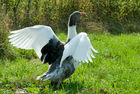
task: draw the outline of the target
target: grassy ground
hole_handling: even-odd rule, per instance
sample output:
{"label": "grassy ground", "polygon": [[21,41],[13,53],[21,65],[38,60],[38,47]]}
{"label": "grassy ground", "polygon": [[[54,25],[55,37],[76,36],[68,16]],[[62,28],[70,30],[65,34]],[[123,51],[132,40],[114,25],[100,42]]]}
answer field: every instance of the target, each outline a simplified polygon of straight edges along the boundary
{"label": "grassy ground", "polygon": [[[19,58],[13,61],[7,60],[0,60],[0,94],[5,93],[10,93],[25,92],[45,94],[50,93],[55,93],[62,94],[67,93],[71,94],[80,93],[86,94],[97,93],[101,93],[103,94],[108,93],[119,94],[117,93],[128,94],[139,94],[140,92],[140,34],[136,33],[131,34],[111,35],[107,33],[100,34],[94,33],[90,33],[92,34],[88,34],[89,38],[90,38],[94,48],[100,52],[97,54],[95,54],[96,58],[93,63],[84,63],[79,65],[76,70],[74,74],[68,79],[63,82],[61,87],[60,90],[54,91],[52,87],[50,86],[50,82],[48,81],[44,82],[35,80],[37,76],[42,74],[43,73],[48,70],[48,66],[47,64],[43,65],[38,59],[33,59],[29,60],[21,58]],[[66,36],[64,33],[61,33],[57,34],[61,40],[66,40]]]}

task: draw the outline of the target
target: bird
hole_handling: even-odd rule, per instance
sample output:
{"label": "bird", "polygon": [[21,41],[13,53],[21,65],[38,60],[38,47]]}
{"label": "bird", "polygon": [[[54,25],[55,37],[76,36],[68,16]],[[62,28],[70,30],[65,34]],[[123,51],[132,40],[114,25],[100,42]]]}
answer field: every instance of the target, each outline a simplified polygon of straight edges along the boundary
{"label": "bird", "polygon": [[70,15],[68,21],[68,34],[67,41],[65,42],[60,41],[58,37],[56,36],[54,32],[50,26],[40,25],[36,25],[13,31],[9,32],[12,33],[8,36],[9,40],[10,43],[18,48],[30,50],[28,49],[34,49],[34,50],[39,58],[42,62],[44,64],[49,64],[49,69],[45,73],[40,76],[37,77],[37,80],[41,80],[40,79],[44,81],[49,80],[54,84],[56,88],[59,88],[61,82],[72,75],[74,72],[78,64],[82,62],[93,62],[92,59],[96,57],[93,54],[93,52],[98,53],[98,51],[94,49],[87,34],[88,33],[82,32],[78,34],[77,33],[76,29],[77,21],[79,20],[83,17],[81,16],[86,16],[86,13],[84,12],[75,11],[71,14]]}

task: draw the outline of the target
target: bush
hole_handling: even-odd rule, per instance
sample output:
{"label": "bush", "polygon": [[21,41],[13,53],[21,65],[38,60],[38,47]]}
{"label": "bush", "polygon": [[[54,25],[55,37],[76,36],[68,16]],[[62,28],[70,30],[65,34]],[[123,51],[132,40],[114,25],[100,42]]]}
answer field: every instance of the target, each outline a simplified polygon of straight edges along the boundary
{"label": "bush", "polygon": [[15,58],[15,56],[13,52],[13,50],[10,46],[7,39],[7,33],[4,32],[0,30],[0,59],[4,59],[8,58],[13,59]]}
{"label": "bush", "polygon": [[[66,32],[68,20],[69,15],[74,11],[78,11],[77,10],[86,12],[88,16],[86,19],[82,19],[82,20],[78,27],[85,31],[89,32],[98,31],[104,31],[104,30],[115,34],[124,33],[139,32],[140,30],[140,0],[116,0],[118,1],[110,0],[23,0],[25,1],[19,0],[0,0],[0,30],[0,56],[1,58],[6,57],[8,57],[12,55],[11,53],[20,52],[20,55],[24,57],[24,53],[25,54],[29,57],[27,58],[32,58],[32,56],[24,51],[24,50],[13,51],[9,45],[7,37],[9,33],[8,32],[16,29],[20,29],[25,27],[30,26],[37,24],[49,25],[50,26],[55,30],[53,31],[60,31],[55,29],[61,29]],[[32,54],[36,57],[34,53]]]}
{"label": "bush", "polygon": [[[7,38],[9,33],[8,32],[10,26],[9,22],[10,23],[9,17],[8,16],[4,14],[4,12],[0,14],[0,59],[6,59],[7,58],[14,59],[15,57],[13,49],[11,48],[9,42],[8,43],[8,38]],[[0,10],[2,10],[1,7]]]}
{"label": "bush", "polygon": [[[8,14],[9,17],[12,22],[12,29],[17,29],[37,24],[41,24],[48,25],[54,28],[55,29],[62,29],[66,28],[69,15],[70,14],[74,11],[78,10],[81,11],[85,11],[88,15],[88,20],[87,18],[85,22],[98,22],[103,23],[103,26],[110,32],[115,32],[117,33],[126,31],[129,32],[130,25],[129,24],[137,22],[137,24],[139,24],[138,22],[140,19],[140,1],[138,0],[116,0],[118,1],[110,0],[23,0],[25,1],[17,0],[4,0],[0,2],[2,6],[0,7],[3,8],[5,14]],[[117,26],[115,31],[114,28],[117,23]],[[117,28],[121,29],[120,30],[119,32]],[[137,31],[139,30],[135,30],[133,31]],[[83,25],[80,26],[83,27]],[[126,27],[128,26],[129,28]],[[132,25],[131,28],[133,27]]]}

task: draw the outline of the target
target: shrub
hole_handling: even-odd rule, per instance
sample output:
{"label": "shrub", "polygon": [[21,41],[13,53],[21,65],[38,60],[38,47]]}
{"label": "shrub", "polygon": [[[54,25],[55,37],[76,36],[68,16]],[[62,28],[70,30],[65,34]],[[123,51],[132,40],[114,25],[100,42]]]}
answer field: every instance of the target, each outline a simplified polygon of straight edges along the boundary
{"label": "shrub", "polygon": [[[62,29],[66,28],[69,14],[77,10],[81,11],[85,11],[88,15],[88,19],[84,20],[87,22],[99,22],[103,23],[103,25],[109,32],[113,32],[113,31],[117,33],[126,31],[129,32],[130,25],[129,24],[137,22],[137,24],[139,24],[138,22],[140,19],[140,1],[138,0],[116,0],[118,1],[110,0],[27,0],[23,1],[19,0],[2,0],[4,1],[0,1],[0,2],[2,6],[0,7],[4,7],[3,12],[9,16],[10,20],[12,20],[12,29],[17,29],[37,24],[41,24],[48,25],[54,28],[54,29],[58,29],[58,28]],[[116,30],[114,29],[115,25],[117,25]],[[132,26],[131,24],[131,28],[136,26]],[[137,31],[139,30],[135,30],[133,31]],[[83,25],[80,26],[83,27]],[[117,30],[121,29],[120,30],[120,31]],[[126,27],[128,26],[129,28]]]}
{"label": "shrub", "polygon": [[15,54],[14,56],[13,50],[10,46],[7,39],[7,33],[0,30],[0,59],[11,58],[11,59],[15,58]]}
{"label": "shrub", "polygon": [[[7,37],[9,33],[8,32],[16,29],[20,29],[25,27],[30,26],[37,24],[49,25],[50,26],[55,30],[53,31],[59,31],[55,29],[61,29],[66,32],[68,20],[69,15],[74,11],[78,11],[77,10],[86,12],[88,16],[86,19],[82,19],[82,20],[78,27],[85,31],[89,32],[98,31],[107,31],[111,33],[119,34],[120,33],[124,33],[139,32],[140,30],[140,0],[116,0],[118,1],[112,0],[23,0],[25,1],[19,0],[0,0],[0,30],[0,58],[12,56],[13,52],[20,55],[21,56],[25,57],[25,53],[28,56],[25,58],[32,58],[31,54],[28,54],[31,52],[26,52],[23,50],[11,50],[14,49],[10,47]],[[31,51],[32,55],[36,57],[36,55]]]}

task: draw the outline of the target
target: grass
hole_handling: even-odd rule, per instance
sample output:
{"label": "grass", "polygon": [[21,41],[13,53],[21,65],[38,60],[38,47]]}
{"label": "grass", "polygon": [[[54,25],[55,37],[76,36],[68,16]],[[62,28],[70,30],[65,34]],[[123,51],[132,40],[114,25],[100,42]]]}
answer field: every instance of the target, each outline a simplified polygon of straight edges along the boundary
{"label": "grass", "polygon": [[[138,33],[129,34],[113,35],[106,33],[90,33],[88,35],[92,43],[94,48],[100,52],[97,54],[95,54],[96,58],[93,63],[87,63],[79,64],[74,74],[68,79],[63,81],[62,86],[60,90],[54,91],[52,87],[50,86],[50,82],[48,81],[44,82],[35,80],[37,76],[47,71],[48,67],[48,65],[47,64],[43,65],[38,59],[30,59],[30,60],[23,58],[17,57],[17,59],[13,61],[7,60],[0,60],[0,94],[2,93],[9,94],[17,92],[26,92],[36,94],[36,93],[43,94],[51,93],[66,94],[64,93],[73,94],[77,93],[84,94],[88,94],[99,93],[104,94],[109,93],[118,94],[139,94],[140,92],[140,34]],[[66,34],[62,33],[58,33],[57,35],[61,40],[65,41],[66,39]]]}

